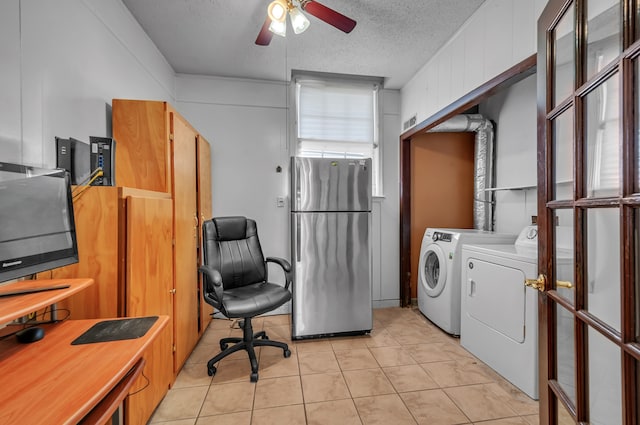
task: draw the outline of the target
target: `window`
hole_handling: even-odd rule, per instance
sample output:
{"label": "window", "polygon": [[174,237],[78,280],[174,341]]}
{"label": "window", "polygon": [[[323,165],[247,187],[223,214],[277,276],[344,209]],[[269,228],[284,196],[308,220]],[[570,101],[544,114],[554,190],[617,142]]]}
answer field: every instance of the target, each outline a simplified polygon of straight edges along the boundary
{"label": "window", "polygon": [[587,151],[586,149],[587,163],[587,197],[619,196],[621,190],[619,175],[619,145],[620,141],[619,132],[619,78],[617,73],[612,76],[586,96],[586,109],[585,114]]}
{"label": "window", "polygon": [[294,79],[295,83],[296,113],[296,156],[311,157],[372,158],[372,190],[374,195],[382,195],[380,164],[378,105],[379,81],[341,80],[330,78],[326,79],[317,77],[299,76]]}

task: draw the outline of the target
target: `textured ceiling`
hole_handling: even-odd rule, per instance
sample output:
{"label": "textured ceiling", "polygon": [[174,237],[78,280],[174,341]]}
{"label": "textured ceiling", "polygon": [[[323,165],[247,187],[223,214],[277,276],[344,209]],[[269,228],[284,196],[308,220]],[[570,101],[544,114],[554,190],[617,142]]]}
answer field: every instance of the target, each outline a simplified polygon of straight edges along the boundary
{"label": "textured ceiling", "polygon": [[286,38],[275,36],[268,47],[253,44],[265,19],[268,0],[122,0],[177,73],[283,81],[289,80],[291,69],[383,77],[387,88],[400,89],[457,30],[485,0],[318,0],[323,4],[357,21],[357,27],[348,35],[308,14],[311,25],[304,34],[294,35],[289,22]]}

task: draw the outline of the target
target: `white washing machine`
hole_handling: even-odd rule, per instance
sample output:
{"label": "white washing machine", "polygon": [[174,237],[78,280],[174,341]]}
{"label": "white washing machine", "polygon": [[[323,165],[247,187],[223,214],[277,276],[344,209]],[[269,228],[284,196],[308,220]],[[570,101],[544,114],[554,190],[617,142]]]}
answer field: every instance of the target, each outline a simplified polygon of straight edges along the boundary
{"label": "white washing machine", "polygon": [[[537,226],[527,226],[520,233],[515,243],[508,245],[464,245],[462,249],[461,331],[460,336],[461,345],[533,399],[538,399],[538,291],[524,285],[525,279],[537,279]],[[573,258],[571,251],[571,228],[558,228],[558,280],[572,280]]]}
{"label": "white washing machine", "polygon": [[466,243],[485,244],[513,244],[517,236],[473,229],[427,228],[424,234],[421,247],[418,272],[418,287],[417,292],[419,309],[426,317],[443,330],[448,333],[456,336],[460,334],[460,285],[461,255],[462,245]]}

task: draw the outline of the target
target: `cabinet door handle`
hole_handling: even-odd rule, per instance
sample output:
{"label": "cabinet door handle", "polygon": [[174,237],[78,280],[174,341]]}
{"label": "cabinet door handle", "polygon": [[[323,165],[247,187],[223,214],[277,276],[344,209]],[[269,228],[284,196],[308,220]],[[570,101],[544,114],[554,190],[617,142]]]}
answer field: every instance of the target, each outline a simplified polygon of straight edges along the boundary
{"label": "cabinet door handle", "polygon": [[169,293],[174,294],[176,293],[176,289],[175,288],[171,288],[173,289],[170,289]]}

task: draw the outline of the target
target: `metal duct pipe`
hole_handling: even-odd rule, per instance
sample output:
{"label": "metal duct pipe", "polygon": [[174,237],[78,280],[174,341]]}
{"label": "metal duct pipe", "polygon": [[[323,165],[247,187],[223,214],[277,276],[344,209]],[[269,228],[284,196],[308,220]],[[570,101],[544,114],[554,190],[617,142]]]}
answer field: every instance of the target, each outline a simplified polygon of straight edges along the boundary
{"label": "metal duct pipe", "polygon": [[492,122],[479,114],[471,114],[467,115],[457,115],[427,131],[430,132],[475,132],[474,187],[474,229],[493,230],[493,192],[484,190],[493,187],[494,147],[494,130]]}

